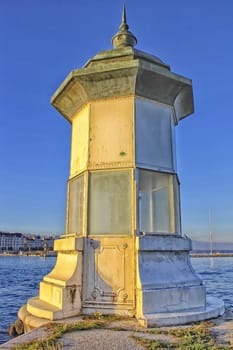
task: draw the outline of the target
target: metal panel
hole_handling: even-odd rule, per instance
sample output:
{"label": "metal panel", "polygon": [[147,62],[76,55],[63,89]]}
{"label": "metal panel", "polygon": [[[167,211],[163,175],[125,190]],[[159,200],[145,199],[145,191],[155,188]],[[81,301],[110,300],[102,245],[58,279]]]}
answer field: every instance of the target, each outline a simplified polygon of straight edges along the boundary
{"label": "metal panel", "polygon": [[126,167],[131,167],[134,163],[134,130],[133,123],[134,101],[133,97],[126,98],[119,98],[97,101],[91,103],[90,150],[89,169],[113,168]]}
{"label": "metal panel", "polygon": [[134,237],[130,236],[120,237],[101,237],[97,236],[92,238],[91,240],[87,239],[84,254],[84,262],[85,268],[83,276],[83,310],[87,313],[88,308],[90,314],[92,308],[97,309],[95,308],[101,309],[102,312],[107,311],[107,313],[114,312],[122,313],[127,315],[131,314],[134,307],[134,291],[135,287],[134,276]]}

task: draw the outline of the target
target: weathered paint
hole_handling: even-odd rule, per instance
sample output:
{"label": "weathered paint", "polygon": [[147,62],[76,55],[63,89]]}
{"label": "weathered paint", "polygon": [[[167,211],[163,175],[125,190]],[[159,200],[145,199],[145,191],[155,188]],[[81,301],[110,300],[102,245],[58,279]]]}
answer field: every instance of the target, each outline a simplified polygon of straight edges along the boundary
{"label": "weathered paint", "polygon": [[70,171],[70,177],[71,177],[87,169],[88,164],[89,152],[89,128],[90,108],[89,104],[82,109],[74,115],[72,122],[72,127],[71,148]]}
{"label": "weathered paint", "polygon": [[90,125],[90,140],[89,163],[89,169],[114,168],[129,167],[134,165],[134,139],[133,128],[134,106],[134,98],[132,97],[119,98],[109,99],[91,102]]}

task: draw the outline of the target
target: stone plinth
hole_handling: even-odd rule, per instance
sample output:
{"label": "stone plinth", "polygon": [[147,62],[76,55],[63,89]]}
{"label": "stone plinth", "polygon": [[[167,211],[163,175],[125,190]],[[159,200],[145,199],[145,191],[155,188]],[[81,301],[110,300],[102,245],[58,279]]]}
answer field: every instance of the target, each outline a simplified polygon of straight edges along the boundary
{"label": "stone plinth", "polygon": [[81,296],[82,276],[83,254],[83,238],[79,238],[67,235],[67,236],[55,241],[54,250],[57,251],[57,259],[55,267],[48,275],[44,276],[43,280],[40,285],[39,295],[28,300],[27,305],[24,305],[18,312],[19,319],[22,320],[27,331],[44,324],[48,322],[48,320],[53,321],[78,315],[81,311]]}
{"label": "stone plinth", "polygon": [[207,305],[205,287],[200,279],[196,274],[191,265],[189,254],[191,247],[191,240],[177,235],[146,235],[136,238],[137,262],[137,289],[136,293],[137,307],[137,317],[140,323],[145,326],[168,325],[182,324],[218,316],[224,312],[223,302],[218,300],[210,299]]}

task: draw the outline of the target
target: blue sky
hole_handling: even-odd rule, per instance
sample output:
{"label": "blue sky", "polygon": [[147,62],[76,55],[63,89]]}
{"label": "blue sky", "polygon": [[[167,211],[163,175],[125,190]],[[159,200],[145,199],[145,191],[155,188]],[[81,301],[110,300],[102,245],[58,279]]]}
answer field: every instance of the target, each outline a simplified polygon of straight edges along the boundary
{"label": "blue sky", "polygon": [[[87,60],[101,50],[111,49],[111,38],[118,30],[121,18],[122,1],[66,0],[0,0],[0,188],[0,230],[34,233],[64,233],[65,218],[66,184],[69,173],[70,136],[70,125],[57,111],[50,106],[50,97],[71,70],[82,67]],[[211,215],[211,230],[216,241],[233,241],[233,161],[232,157],[233,145],[233,114],[232,110],[233,90],[233,20],[233,0],[197,0],[193,1],[181,0],[145,1],[126,0],[128,25],[138,40],[137,48],[157,56],[170,65],[172,71],[193,79],[195,113],[182,121],[177,128],[177,147],[178,171],[181,183],[182,216],[183,232],[195,239],[208,239],[209,226],[209,211]]]}

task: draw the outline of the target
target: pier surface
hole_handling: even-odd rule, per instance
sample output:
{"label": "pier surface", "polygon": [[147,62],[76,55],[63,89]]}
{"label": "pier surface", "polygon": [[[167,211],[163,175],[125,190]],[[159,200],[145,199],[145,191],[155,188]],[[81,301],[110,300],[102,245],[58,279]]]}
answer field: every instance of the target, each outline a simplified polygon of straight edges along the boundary
{"label": "pier surface", "polygon": [[[62,337],[57,340],[63,350],[73,350],[77,349],[82,350],[96,349],[101,350],[109,350],[110,348],[116,350],[140,350],[145,348],[140,343],[136,342],[135,338],[148,339],[163,342],[173,343],[176,341],[174,336],[170,334],[164,334],[164,331],[173,329],[177,330],[184,329],[191,325],[172,327],[167,327],[159,328],[160,332],[149,332],[153,329],[147,329],[140,327],[135,319],[123,320],[113,321],[107,324],[104,328],[98,329],[73,331],[63,334]],[[216,319],[209,320],[211,323],[207,326],[213,336],[216,340],[216,343],[224,345],[230,349],[233,347],[233,311],[227,310],[224,315]],[[11,340],[4,344],[0,345],[0,350],[15,350],[18,345],[36,340],[46,339],[50,328],[44,326]],[[75,322],[80,321],[80,318],[74,318],[69,322]]]}

